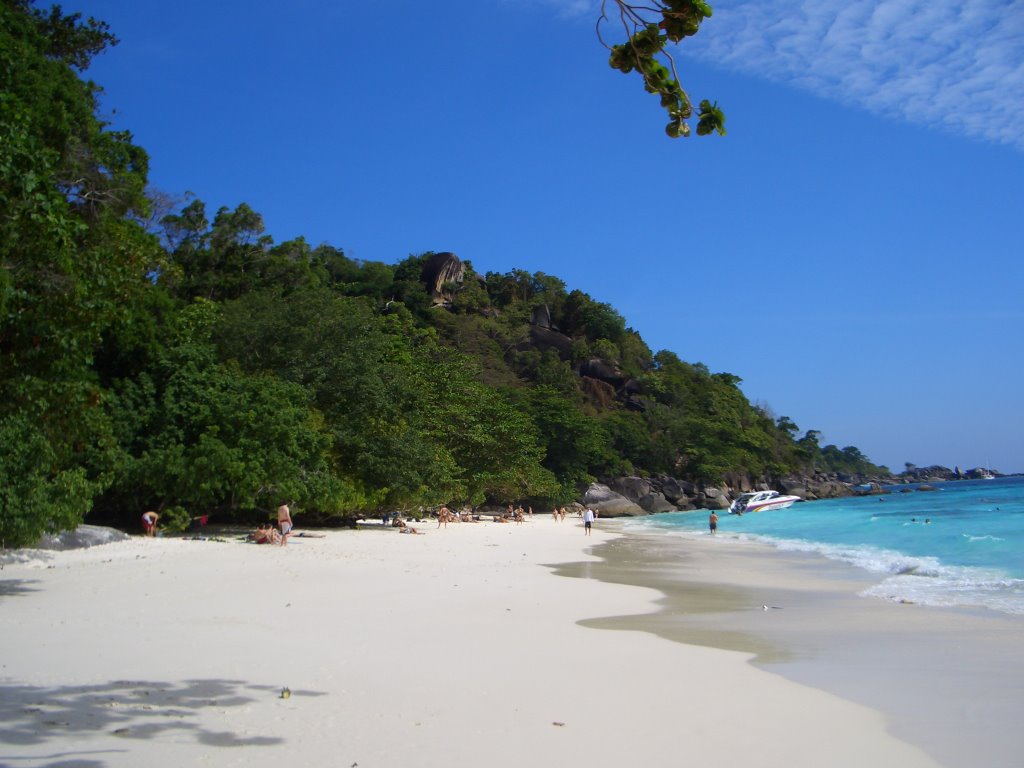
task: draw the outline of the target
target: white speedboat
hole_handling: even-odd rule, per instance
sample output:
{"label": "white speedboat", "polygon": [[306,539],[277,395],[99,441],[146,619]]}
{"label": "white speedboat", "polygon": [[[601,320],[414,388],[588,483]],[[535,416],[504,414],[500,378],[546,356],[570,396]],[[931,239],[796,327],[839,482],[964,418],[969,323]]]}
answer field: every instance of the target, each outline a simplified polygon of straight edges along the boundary
{"label": "white speedboat", "polygon": [[729,509],[729,513],[740,515],[747,513],[783,509],[792,506],[795,502],[802,501],[801,497],[790,495],[783,495],[773,490],[740,494],[733,502]]}

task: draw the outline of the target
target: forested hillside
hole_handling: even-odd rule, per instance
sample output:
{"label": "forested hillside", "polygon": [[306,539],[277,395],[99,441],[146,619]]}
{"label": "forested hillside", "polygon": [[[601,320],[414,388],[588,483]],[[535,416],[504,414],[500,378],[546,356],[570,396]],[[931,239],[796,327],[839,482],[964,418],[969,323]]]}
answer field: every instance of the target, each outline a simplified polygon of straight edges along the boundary
{"label": "forested hillside", "polygon": [[97,87],[83,78],[91,58],[114,40],[103,23],[34,9],[26,0],[1,0],[0,50],[0,537],[8,547],[32,542],[41,532],[71,528],[86,517],[130,525],[145,508],[159,509],[172,528],[201,513],[241,520],[290,500],[307,523],[382,508],[524,500],[540,508],[577,497],[581,485],[603,476],[663,473],[700,483],[740,471],[766,478],[806,471],[878,472],[856,448],[819,447],[818,434],[750,404],[735,377],[684,361],[668,350],[653,352],[614,308],[548,275],[515,271],[482,275],[450,254],[423,253],[391,264],[351,260],[337,247],[271,239],[259,214],[244,204],[211,212],[197,199],[169,213],[146,188],[148,157],[127,132],[113,131],[97,117]]}

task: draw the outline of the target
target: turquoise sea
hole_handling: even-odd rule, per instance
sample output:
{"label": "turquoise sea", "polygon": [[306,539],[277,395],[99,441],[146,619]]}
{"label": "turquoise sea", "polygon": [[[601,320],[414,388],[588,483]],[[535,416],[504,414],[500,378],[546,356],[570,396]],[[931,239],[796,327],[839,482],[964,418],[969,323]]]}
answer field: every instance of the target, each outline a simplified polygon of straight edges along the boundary
{"label": "turquoise sea", "polygon": [[[1024,614],[1024,476],[931,484],[937,491],[899,492],[916,486],[890,486],[891,494],[796,503],[792,508],[737,516],[721,512],[717,537],[765,542],[782,550],[814,552],[878,574],[879,583],[864,592],[870,596],[936,606],[981,606],[1005,613]],[[708,510],[662,514],[629,522],[628,527],[668,535],[708,537]]]}

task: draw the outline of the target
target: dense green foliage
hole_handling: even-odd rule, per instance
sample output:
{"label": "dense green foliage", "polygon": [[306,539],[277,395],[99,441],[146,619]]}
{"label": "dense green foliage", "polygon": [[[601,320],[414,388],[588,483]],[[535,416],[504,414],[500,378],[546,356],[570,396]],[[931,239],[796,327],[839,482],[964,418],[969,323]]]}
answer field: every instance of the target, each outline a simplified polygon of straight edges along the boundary
{"label": "dense green foliage", "polygon": [[197,199],[153,225],[152,204],[145,194],[147,157],[125,132],[112,131],[95,116],[97,87],[80,77],[92,56],[114,41],[102,23],[34,9],[26,0],[0,0],[0,537],[7,546],[33,542],[41,532],[71,528],[88,515],[132,527],[144,509],[162,509],[165,523],[183,528],[193,515],[214,514],[225,520],[253,518],[288,500],[307,523],[378,509],[438,504],[528,501],[536,505],[566,502],[594,478],[624,473],[661,474],[712,482],[739,471],[766,478],[815,468],[860,472],[871,465],[855,448],[819,447],[813,430],[797,440],[796,425],[751,406],[730,374],[714,374],[665,350],[654,354],[615,309],[547,274],[518,271],[480,276],[466,262],[462,278],[431,292],[423,273],[440,255],[426,252],[392,265],[354,260],[327,244],[312,248],[302,238],[278,244],[265,232],[261,216],[245,204],[209,215]]}
{"label": "dense green foliage", "polygon": [[122,320],[146,284],[146,266],[157,246],[131,218],[145,207],[144,190],[147,157],[124,133],[108,131],[96,117],[95,87],[79,78],[91,55],[113,41],[102,23],[33,10],[22,0],[0,2],[0,479],[0,539],[12,544],[29,540],[40,532],[72,526],[90,509],[94,495],[108,482],[115,445],[92,357],[105,329]]}

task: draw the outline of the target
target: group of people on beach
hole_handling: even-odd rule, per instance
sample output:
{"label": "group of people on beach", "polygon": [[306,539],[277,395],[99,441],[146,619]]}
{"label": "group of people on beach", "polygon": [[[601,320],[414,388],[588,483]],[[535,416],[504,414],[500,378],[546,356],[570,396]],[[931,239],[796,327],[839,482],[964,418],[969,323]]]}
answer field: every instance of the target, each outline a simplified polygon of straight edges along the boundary
{"label": "group of people on beach", "polygon": [[[598,511],[588,507],[577,511],[577,515],[581,518],[584,524],[585,535],[591,535],[593,524],[598,516]],[[552,519],[556,522],[562,522],[566,518],[567,511],[565,506],[553,508],[552,513]]]}
{"label": "group of people on beach", "polygon": [[[447,526],[449,522],[455,523],[464,522],[481,522],[481,516],[468,511],[454,511],[443,505],[437,512],[438,528]],[[493,521],[502,523],[513,522],[520,524],[524,522],[527,516],[532,518],[533,511],[531,506],[525,512],[521,505],[514,508],[512,504],[508,504],[507,509],[500,515],[493,515]]]}
{"label": "group of people on beach", "polygon": [[[277,528],[268,523],[259,525],[256,530],[249,535],[250,539],[258,544],[273,544],[285,546],[293,529],[293,524],[289,507],[287,503],[283,503],[276,509],[277,519]],[[157,512],[150,510],[143,513],[141,518],[144,534],[153,538],[156,534],[157,524],[160,516]],[[205,524],[205,515],[202,519]]]}
{"label": "group of people on beach", "polygon": [[[277,509],[277,528],[269,523],[260,524],[247,538],[258,544],[267,544],[286,546],[294,528],[288,503],[283,503]],[[501,517],[495,516],[495,521],[523,523],[527,516],[533,517],[532,505],[525,511],[522,505],[515,507],[509,502],[506,512]],[[480,517],[470,515],[465,517],[458,512],[454,512],[446,506],[441,506],[437,513],[438,527],[447,527],[448,522],[459,522],[465,519],[479,521]],[[141,516],[144,534],[151,537],[156,535],[156,527],[160,516],[154,511],[147,511]],[[400,533],[420,534],[418,530],[409,526],[396,515],[392,521],[390,513],[382,516],[383,525],[399,528]],[[597,513],[589,507],[579,513],[583,520],[586,535],[590,535]],[[552,519],[557,522],[564,521],[567,513],[565,506],[552,509]]]}
{"label": "group of people on beach", "polygon": [[287,545],[288,538],[292,535],[293,524],[288,504],[282,504],[277,509],[277,529],[269,523],[260,524],[253,533],[248,536],[255,544],[269,544],[281,546]]}
{"label": "group of people on beach", "polygon": [[512,503],[508,504],[507,509],[503,517],[504,522],[513,521],[519,524],[523,523],[527,515],[532,519],[533,513],[532,506],[528,507],[528,512],[524,511],[522,505],[518,505],[514,509]]}
{"label": "group of people on beach", "polygon": [[289,507],[286,503],[277,507],[277,529],[270,523],[261,524],[248,537],[257,544],[268,544],[282,546],[287,545],[289,537],[293,535],[293,524]]}

